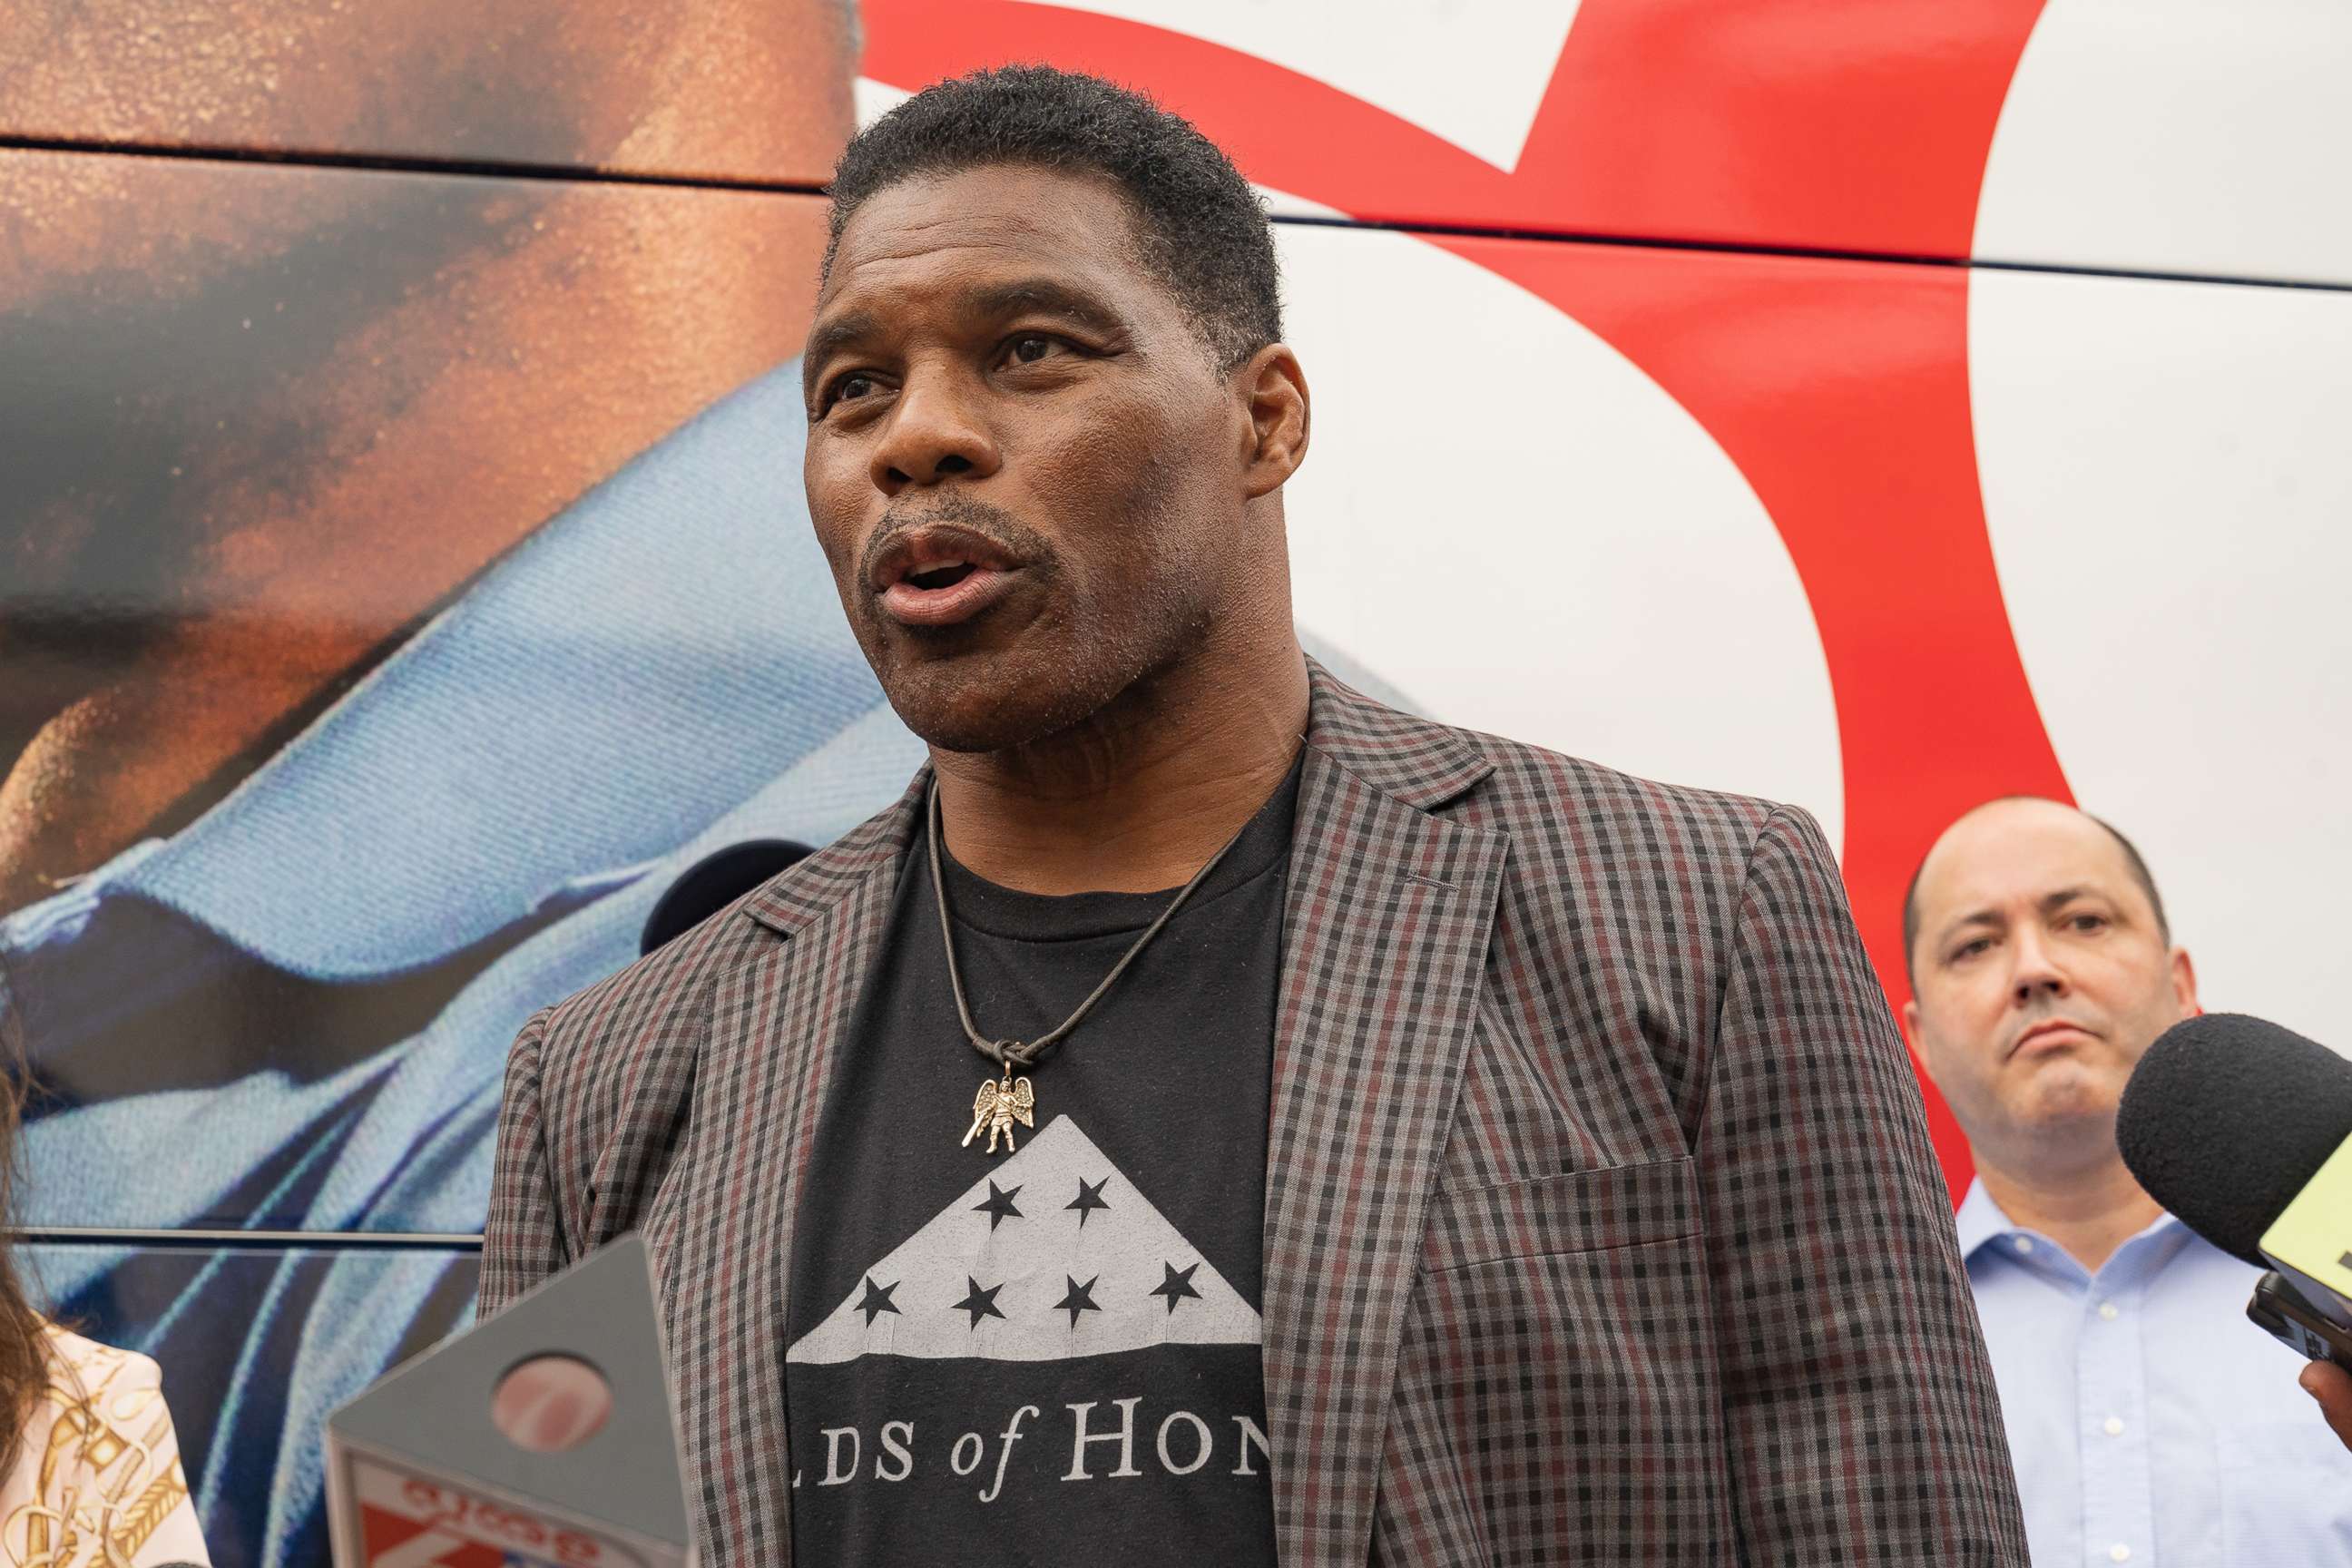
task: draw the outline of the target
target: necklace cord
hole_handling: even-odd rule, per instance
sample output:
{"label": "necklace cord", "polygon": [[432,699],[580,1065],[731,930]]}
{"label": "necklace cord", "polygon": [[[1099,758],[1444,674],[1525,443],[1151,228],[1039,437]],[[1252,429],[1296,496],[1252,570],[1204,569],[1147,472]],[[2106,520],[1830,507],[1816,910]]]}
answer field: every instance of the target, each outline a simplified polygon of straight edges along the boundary
{"label": "necklace cord", "polygon": [[941,864],[941,831],[939,780],[934,773],[928,796],[928,846],[929,867],[940,917],[948,971],[961,1026],[974,1049],[1009,1072],[1013,1067],[1033,1068],[1051,1055],[1087,1016],[1100,999],[1213,872],[1248,829],[1247,820],[1192,876],[1094,989],[1059,1026],[1034,1041],[990,1040],[978,1030],[971,1015],[961,978]]}

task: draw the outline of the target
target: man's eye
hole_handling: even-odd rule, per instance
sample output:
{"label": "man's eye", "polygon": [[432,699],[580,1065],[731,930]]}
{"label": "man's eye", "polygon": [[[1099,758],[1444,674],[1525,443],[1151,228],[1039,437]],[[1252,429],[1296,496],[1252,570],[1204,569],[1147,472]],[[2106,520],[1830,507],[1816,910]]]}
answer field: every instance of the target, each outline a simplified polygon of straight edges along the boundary
{"label": "man's eye", "polygon": [[2107,923],[2105,916],[2090,913],[2081,913],[2070,917],[2070,923],[2076,931],[2087,933],[2105,929]]}
{"label": "man's eye", "polygon": [[1054,339],[1041,334],[1024,334],[1012,340],[1008,345],[1009,357],[1016,363],[1034,363],[1046,357],[1058,346]]}
{"label": "man's eye", "polygon": [[881,383],[874,374],[863,372],[848,372],[824,384],[817,395],[811,420],[822,420],[843,403],[866,400],[881,390]]}
{"label": "man's eye", "polygon": [[1949,955],[1949,962],[1960,962],[1973,957],[1990,948],[1990,941],[1987,938],[1978,938],[1964,943],[1954,949]]}

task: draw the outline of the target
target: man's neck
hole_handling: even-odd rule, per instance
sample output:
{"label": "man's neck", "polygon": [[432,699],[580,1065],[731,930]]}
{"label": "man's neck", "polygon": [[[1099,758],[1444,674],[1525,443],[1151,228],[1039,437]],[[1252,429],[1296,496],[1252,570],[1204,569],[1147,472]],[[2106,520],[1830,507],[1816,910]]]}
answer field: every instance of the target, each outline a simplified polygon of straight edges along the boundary
{"label": "man's neck", "polygon": [[1977,1173],[1988,1194],[2014,1225],[2047,1236],[2088,1271],[2095,1274],[2122,1244],[2154,1222],[2163,1211],[2141,1188],[2112,1148],[2103,1158],[2063,1173],[1999,1167],[1980,1163]]}
{"label": "man's neck", "polygon": [[1307,721],[1308,689],[1304,658],[1292,640],[1239,660],[1181,669],[1139,685],[1102,714],[1042,742],[994,753],[934,752],[946,847],[964,867],[992,882],[1028,892],[1154,891],[1182,884],[1245,824],[1281,783],[1297,755]]}

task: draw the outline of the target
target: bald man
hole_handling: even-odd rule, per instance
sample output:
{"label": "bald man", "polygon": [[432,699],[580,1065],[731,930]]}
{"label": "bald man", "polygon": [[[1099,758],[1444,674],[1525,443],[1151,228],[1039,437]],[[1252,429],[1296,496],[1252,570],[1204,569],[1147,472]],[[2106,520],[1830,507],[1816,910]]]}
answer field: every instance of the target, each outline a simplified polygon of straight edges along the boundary
{"label": "bald man", "polygon": [[1968,1135],[1978,1174],[1958,1214],[1960,1244],[1994,1366],[2036,1568],[2092,1563],[2216,1564],[2352,1563],[2352,1461],[2313,1415],[2278,1348],[2242,1316],[2258,1272],[2200,1240],[2137,1187],[2114,1142],[2118,1099],[2137,1059],[2167,1026],[2199,1011],[2194,964],[2172,936],[2157,884],[2133,844],[2098,818],[2049,800],[2012,797],[1977,806],[1948,827],[1920,863],[1905,902],[1905,941],[1914,997],[1903,1013],[1911,1045]]}

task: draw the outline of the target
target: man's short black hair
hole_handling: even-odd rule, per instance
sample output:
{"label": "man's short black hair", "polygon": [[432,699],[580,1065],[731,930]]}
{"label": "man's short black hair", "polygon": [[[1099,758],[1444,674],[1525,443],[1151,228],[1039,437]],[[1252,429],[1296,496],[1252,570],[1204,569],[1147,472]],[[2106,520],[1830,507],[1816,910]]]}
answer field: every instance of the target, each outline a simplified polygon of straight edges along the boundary
{"label": "man's short black hair", "polygon": [[900,181],[993,165],[1020,165],[1101,178],[1119,191],[1134,211],[1139,262],[1181,302],[1222,373],[1281,338],[1278,273],[1268,220],[1257,195],[1223,153],[1190,123],[1137,93],[1094,77],[1038,66],[1013,66],[976,72],[931,86],[896,108],[850,141],[835,171],[824,270],[828,275],[845,225],[868,196]]}
{"label": "man's short black hair", "polygon": [[[2147,863],[2134,843],[2112,824],[2086,811],[2084,816],[2108,834],[2124,853],[2128,871],[2148,900],[2160,939],[2168,946],[2172,938],[2163,901]],[[1927,855],[1923,855],[1906,887],[1902,908],[1904,954],[1907,979],[1916,992],[1914,951],[1921,925],[1916,894]],[[2015,795],[1995,797],[1969,809],[1963,816],[1991,805],[2018,800],[2048,800],[2044,795]]]}

